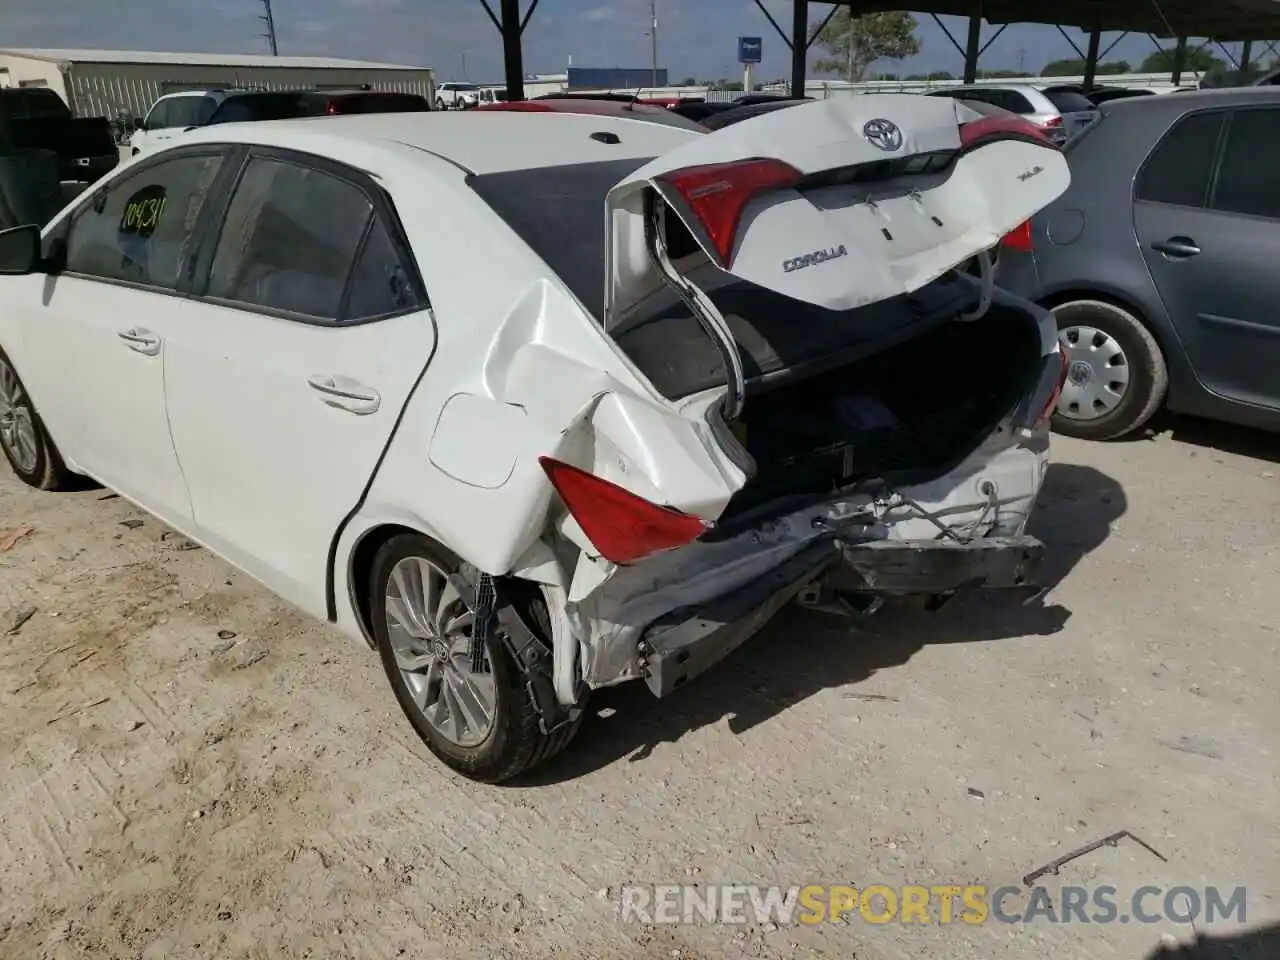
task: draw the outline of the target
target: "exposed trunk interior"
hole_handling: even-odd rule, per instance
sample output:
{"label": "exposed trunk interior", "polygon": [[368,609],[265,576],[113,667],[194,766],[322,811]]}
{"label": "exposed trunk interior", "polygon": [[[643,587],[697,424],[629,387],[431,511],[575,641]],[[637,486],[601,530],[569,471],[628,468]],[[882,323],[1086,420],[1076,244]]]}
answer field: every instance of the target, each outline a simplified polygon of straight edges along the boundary
{"label": "exposed trunk interior", "polygon": [[766,515],[776,515],[859,482],[881,480],[901,484],[924,482],[946,473],[966,457],[1031,388],[1040,369],[1040,336],[1033,317],[1013,307],[995,305],[978,321],[944,321],[919,336],[817,376],[776,386],[749,388],[742,417],[730,427],[756,461],[757,474],[731,502],[720,522],[727,531]]}

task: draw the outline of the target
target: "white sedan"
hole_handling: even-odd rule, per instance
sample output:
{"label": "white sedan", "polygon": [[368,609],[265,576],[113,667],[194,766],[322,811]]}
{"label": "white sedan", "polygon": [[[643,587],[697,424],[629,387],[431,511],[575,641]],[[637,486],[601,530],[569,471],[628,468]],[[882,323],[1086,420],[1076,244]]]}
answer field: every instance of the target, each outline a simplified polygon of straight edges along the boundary
{"label": "white sedan", "polygon": [[897,595],[945,598],[970,587],[1033,591],[1041,545],[1023,532],[1047,463],[1046,417],[1062,381],[1057,341],[1049,315],[952,268],[993,245],[1068,186],[1064,158],[1018,118],[981,117],[949,99],[866,96],[798,105],[710,134],[618,116],[509,112],[364,116],[205,128],[118,170],[40,230],[21,226],[0,234],[0,447],[22,481],[52,491],[76,473],[97,479],[310,612],[377,650],[406,717],[441,761],[475,779],[503,781],[554,755],[573,736],[590,690],[638,678],[663,697],[723,658],[791,598],[862,613]]}

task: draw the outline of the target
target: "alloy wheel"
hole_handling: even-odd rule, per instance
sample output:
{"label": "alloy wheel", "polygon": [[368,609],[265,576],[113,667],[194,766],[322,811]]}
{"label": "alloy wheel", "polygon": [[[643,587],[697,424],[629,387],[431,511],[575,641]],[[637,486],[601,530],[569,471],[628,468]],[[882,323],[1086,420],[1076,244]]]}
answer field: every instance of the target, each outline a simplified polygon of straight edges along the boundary
{"label": "alloy wheel", "polygon": [[487,650],[483,651],[479,663],[473,663],[470,648],[475,616],[446,572],[430,559],[415,556],[402,559],[392,568],[385,593],[388,637],[395,661],[416,708],[430,726],[444,738],[461,747],[473,747],[484,741],[493,727],[497,697],[492,667]]}
{"label": "alloy wheel", "polygon": [[1067,375],[1057,409],[1058,414],[1068,419],[1080,421],[1096,420],[1110,413],[1121,403],[1129,389],[1131,369],[1123,348],[1111,335],[1095,327],[1079,325],[1063,328],[1059,333],[1061,345],[1067,360]]}
{"label": "alloy wheel", "polygon": [[39,444],[36,424],[30,402],[15,372],[5,359],[0,359],[0,442],[21,473],[30,474],[37,468],[39,454]]}

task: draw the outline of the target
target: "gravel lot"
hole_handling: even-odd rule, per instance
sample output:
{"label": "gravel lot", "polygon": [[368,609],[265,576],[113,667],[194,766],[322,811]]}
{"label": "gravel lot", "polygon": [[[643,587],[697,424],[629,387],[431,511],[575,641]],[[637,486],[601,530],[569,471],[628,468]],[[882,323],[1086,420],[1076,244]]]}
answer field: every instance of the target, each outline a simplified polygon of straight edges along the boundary
{"label": "gravel lot", "polygon": [[922,926],[850,924],[798,927],[621,924],[617,890],[622,883],[1008,883],[1077,845],[1126,828],[1166,856],[1165,864],[1130,841],[1079,858],[1045,883],[1249,887],[1248,927],[1280,922],[1280,696],[1280,466],[1280,439],[1193,423],[1181,434],[1106,446],[1059,440],[1035,531],[1052,546],[1054,587],[1043,609],[973,598],[931,615],[896,608],[858,625],[792,609],[715,672],[661,705],[641,686],[606,692],[574,747],[533,784],[489,789],[455,778],[430,759],[396,709],[375,657],[279,603],[249,580],[104,490],[37,495],[0,468],[0,531],[34,527],[0,558],[0,957],[534,957],[1145,958],[1167,937],[1192,938],[1188,924]]}

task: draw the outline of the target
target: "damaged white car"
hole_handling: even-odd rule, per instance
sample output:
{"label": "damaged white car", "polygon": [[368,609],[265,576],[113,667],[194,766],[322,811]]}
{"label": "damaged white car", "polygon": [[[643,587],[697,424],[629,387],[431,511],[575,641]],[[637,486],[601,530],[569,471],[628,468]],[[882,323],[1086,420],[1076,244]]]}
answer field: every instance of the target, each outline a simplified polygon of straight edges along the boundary
{"label": "damaged white car", "polygon": [[74,473],[92,476],[301,606],[377,649],[405,715],[438,758],[473,779],[503,781],[551,757],[572,738],[590,690],[637,678],[663,697],[727,655],[793,597],[863,613],[893,596],[948,597],[972,587],[1034,594],[1041,545],[1023,533],[1047,464],[1047,424],[1063,375],[1051,316],[956,269],[1061,194],[1070,178],[1061,154],[1024,120],[975,114],[951,99],[863,96],[794,106],[709,134],[618,117],[493,112],[366,116],[207,128],[116,172],[49,224],[0,233],[0,436],[10,465],[26,483],[52,490]]}

